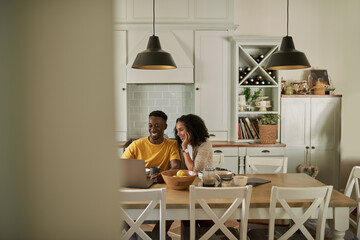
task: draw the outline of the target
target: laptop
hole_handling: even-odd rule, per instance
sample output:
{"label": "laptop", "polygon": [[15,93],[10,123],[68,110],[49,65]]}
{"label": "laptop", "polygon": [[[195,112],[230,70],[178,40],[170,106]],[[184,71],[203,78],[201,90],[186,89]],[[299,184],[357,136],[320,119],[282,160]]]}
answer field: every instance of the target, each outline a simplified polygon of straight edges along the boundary
{"label": "laptop", "polygon": [[153,183],[154,185],[154,180],[150,179],[147,178],[146,174],[145,165],[145,161],[141,159],[120,159],[120,182],[122,187],[141,188],[149,188]]}

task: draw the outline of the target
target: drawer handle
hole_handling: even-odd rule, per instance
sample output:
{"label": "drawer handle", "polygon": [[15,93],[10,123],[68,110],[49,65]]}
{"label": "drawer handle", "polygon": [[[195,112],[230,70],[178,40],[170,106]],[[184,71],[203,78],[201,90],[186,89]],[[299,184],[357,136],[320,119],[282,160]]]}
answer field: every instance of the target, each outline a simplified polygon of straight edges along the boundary
{"label": "drawer handle", "polygon": [[209,134],[210,137],[215,137],[217,135],[213,134]]}
{"label": "drawer handle", "polygon": [[262,150],[262,153],[270,153],[270,151],[268,150]]}
{"label": "drawer handle", "polygon": [[215,150],[214,153],[222,153],[222,151],[220,150]]}

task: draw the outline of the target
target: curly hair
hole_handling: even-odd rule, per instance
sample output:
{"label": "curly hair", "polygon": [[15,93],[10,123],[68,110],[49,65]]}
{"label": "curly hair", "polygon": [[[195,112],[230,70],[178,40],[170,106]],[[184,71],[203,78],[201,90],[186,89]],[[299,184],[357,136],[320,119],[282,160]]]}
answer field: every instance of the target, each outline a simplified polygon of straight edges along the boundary
{"label": "curly hair", "polygon": [[[187,115],[183,115],[175,121],[178,122],[182,122],[185,126],[191,137],[191,145],[194,146],[198,146],[202,143],[206,141],[206,139],[210,137],[209,136],[208,130],[204,122],[199,116],[193,114],[189,114]],[[177,130],[175,126],[175,138],[179,145],[181,146],[182,141],[181,140],[177,134]]]}

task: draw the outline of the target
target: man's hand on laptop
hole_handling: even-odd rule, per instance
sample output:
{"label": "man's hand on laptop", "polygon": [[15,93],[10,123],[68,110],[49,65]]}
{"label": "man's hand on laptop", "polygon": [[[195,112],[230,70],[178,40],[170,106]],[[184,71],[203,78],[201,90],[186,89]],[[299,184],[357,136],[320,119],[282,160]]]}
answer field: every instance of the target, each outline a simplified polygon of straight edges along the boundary
{"label": "man's hand on laptop", "polygon": [[151,175],[151,179],[153,179],[155,183],[164,183],[163,177],[162,177],[161,173],[157,173],[153,175]]}

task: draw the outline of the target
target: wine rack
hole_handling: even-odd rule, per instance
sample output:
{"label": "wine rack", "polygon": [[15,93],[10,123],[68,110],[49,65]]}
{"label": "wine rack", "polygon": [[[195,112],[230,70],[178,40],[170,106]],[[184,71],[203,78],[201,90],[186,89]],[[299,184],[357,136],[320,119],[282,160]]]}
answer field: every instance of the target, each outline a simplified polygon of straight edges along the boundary
{"label": "wine rack", "polygon": [[[248,142],[256,142],[259,140],[257,134],[248,134],[251,126],[247,126],[244,118],[252,123],[265,114],[280,114],[280,103],[281,83],[278,71],[271,71],[264,69],[272,53],[278,50],[281,41],[281,37],[239,36],[233,36],[234,46],[233,52],[234,58],[234,69],[232,82],[234,99],[232,106],[232,133],[231,137],[233,141]],[[260,108],[253,102],[247,101],[246,107],[240,104],[239,96],[244,95],[246,91],[250,92],[250,96],[262,89],[260,97],[266,97],[269,104],[265,111],[259,111]]]}

